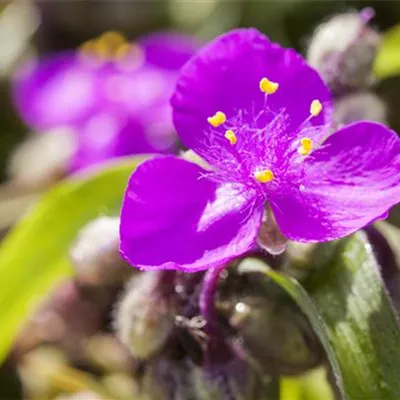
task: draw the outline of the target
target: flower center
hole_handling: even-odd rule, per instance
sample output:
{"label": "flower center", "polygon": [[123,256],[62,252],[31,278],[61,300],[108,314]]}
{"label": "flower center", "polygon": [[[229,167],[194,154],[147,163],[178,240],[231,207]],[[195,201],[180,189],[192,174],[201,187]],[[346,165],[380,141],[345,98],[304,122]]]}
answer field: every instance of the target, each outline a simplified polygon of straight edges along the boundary
{"label": "flower center", "polygon": [[84,42],[80,47],[78,52],[82,59],[89,61],[93,64],[100,65],[106,62],[113,62],[118,64],[122,64],[127,67],[137,66],[139,64],[143,61],[143,52],[140,47],[136,44],[128,42],[124,35],[115,31],[108,31],[99,36],[98,38]]}
{"label": "flower center", "polygon": [[[246,175],[252,179],[254,183],[268,184],[286,174],[291,163],[298,169],[298,162],[311,153],[314,147],[312,139],[305,135],[301,137],[302,132],[309,132],[309,121],[321,113],[323,108],[322,104],[317,98],[310,103],[309,114],[296,130],[300,134],[292,134],[292,145],[284,137],[291,133],[285,131],[288,126],[288,116],[282,111],[275,115],[267,106],[267,97],[277,92],[280,84],[263,77],[259,82],[259,90],[265,94],[264,107],[257,115],[246,116],[246,111],[241,111],[236,117],[228,118],[224,112],[219,110],[213,115],[207,118],[208,123],[216,130],[216,138],[220,137],[223,132],[223,140],[228,140],[232,150],[223,146],[222,150],[224,154],[219,161],[231,176],[236,173],[242,175],[240,180],[247,179]],[[210,145],[211,158],[218,158],[217,153],[221,153],[221,147],[217,142]],[[264,128],[259,127],[259,121],[264,118],[267,122]],[[287,143],[285,150],[282,143]],[[291,160],[281,160],[286,157]],[[225,128],[221,133],[220,128]],[[272,184],[276,186],[280,182]]]}

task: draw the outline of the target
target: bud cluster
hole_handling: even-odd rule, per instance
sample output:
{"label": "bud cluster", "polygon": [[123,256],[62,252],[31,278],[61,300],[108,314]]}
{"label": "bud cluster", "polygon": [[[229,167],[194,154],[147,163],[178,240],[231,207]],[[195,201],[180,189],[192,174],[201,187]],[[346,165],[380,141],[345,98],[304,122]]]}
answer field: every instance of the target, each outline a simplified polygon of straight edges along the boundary
{"label": "bud cluster", "polygon": [[[127,286],[114,312],[114,323],[117,335],[128,348],[135,359],[140,359],[144,370],[141,380],[145,390],[151,392],[155,399],[235,399],[246,394],[246,399],[257,399],[256,391],[249,390],[250,382],[256,382],[258,389],[266,385],[267,377],[274,374],[300,374],[320,364],[323,359],[322,350],[306,318],[294,303],[282,303],[282,298],[287,296],[260,273],[241,274],[240,263],[266,262],[258,255],[233,262],[220,276],[217,291],[213,300],[215,311],[215,320],[207,321],[200,315],[199,298],[205,273],[186,274],[174,271],[146,271],[134,276]],[[208,329],[211,322],[214,329]],[[210,358],[209,351],[213,353]]]}
{"label": "bud cluster", "polygon": [[[272,376],[280,375],[298,375],[325,364],[325,354],[308,320],[286,293],[261,272],[268,264],[306,283],[308,276],[330,263],[338,247],[333,246],[305,245],[288,242],[286,252],[278,257],[256,251],[236,260],[219,273],[215,292],[211,300],[214,311],[209,321],[201,313],[201,292],[206,279],[203,272],[189,274],[165,270],[138,272],[127,266],[116,256],[118,247],[118,219],[102,217],[83,228],[71,250],[71,257],[76,273],[75,277],[60,284],[23,331],[13,353],[13,358],[18,360],[24,387],[29,396],[37,398],[52,397],[65,382],[79,389],[64,398],[134,398],[150,400],[173,400],[177,399],[220,400],[236,399],[259,400],[259,394],[274,391]],[[369,239],[378,259],[384,267],[395,263],[394,256],[389,247],[387,231],[368,228]],[[84,384],[86,378],[75,366],[89,368],[101,376],[101,384],[93,393]],[[397,293],[397,269],[382,271],[391,293]],[[58,347],[43,347],[43,344],[56,344]]]}
{"label": "bud cluster", "polygon": [[387,115],[386,104],[371,90],[375,82],[373,71],[373,64],[381,42],[379,32],[369,26],[369,22],[374,17],[374,11],[368,8],[358,12],[348,12],[336,15],[317,27],[308,45],[307,60],[321,75],[329,87],[334,97],[335,102],[334,117],[334,122],[337,127],[361,120],[369,120],[383,123],[387,123]]}

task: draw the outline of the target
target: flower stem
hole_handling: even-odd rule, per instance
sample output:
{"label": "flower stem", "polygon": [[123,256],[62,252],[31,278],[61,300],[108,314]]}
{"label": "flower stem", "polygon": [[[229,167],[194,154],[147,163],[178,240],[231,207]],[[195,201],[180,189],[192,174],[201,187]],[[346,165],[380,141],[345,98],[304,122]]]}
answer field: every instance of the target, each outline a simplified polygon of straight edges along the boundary
{"label": "flower stem", "polygon": [[215,326],[216,313],[214,303],[221,271],[223,269],[222,267],[209,269],[205,274],[201,290],[199,297],[199,306],[201,314],[207,322],[206,329],[209,334],[214,330]]}
{"label": "flower stem", "polygon": [[217,314],[215,306],[215,299],[217,291],[220,274],[224,267],[209,269],[204,277],[199,297],[199,304],[200,312],[206,323],[204,331],[208,338],[204,352],[204,366],[206,372],[217,368],[222,368],[232,356],[230,349],[226,345],[223,334],[220,332],[217,320]]}

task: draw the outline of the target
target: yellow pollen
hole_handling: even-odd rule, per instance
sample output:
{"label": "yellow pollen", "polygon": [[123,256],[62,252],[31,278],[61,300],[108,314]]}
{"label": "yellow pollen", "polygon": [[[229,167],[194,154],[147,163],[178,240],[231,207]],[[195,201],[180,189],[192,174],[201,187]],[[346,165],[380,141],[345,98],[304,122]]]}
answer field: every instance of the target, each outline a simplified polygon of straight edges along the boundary
{"label": "yellow pollen", "polygon": [[133,47],[130,43],[123,43],[116,49],[114,57],[117,61],[123,60],[125,58],[129,55],[130,55],[134,48]]}
{"label": "yellow pollen", "polygon": [[122,45],[127,42],[127,41],[124,35],[117,31],[107,31],[100,35],[100,36],[97,40],[105,46],[114,51],[120,47]]}
{"label": "yellow pollen", "polygon": [[94,53],[95,51],[95,41],[93,40],[89,40],[85,42],[79,47],[79,49],[80,53],[84,55],[89,55]]}
{"label": "yellow pollen", "polygon": [[264,77],[260,80],[259,85],[261,91],[267,94],[273,94],[278,90],[279,86],[279,84],[275,82],[273,82],[268,79]]}
{"label": "yellow pollen", "polygon": [[307,137],[301,139],[301,145],[298,150],[299,153],[304,156],[308,155],[311,153],[313,145],[313,143],[311,139]]}
{"label": "yellow pollen", "polygon": [[235,134],[232,130],[227,130],[225,133],[224,137],[229,141],[231,145],[235,145],[237,142],[237,138]]}
{"label": "yellow pollen", "polygon": [[259,182],[262,183],[266,183],[272,181],[274,178],[274,173],[270,170],[266,169],[261,171],[256,171],[254,174],[255,179]]}
{"label": "yellow pollen", "polygon": [[101,61],[119,61],[131,54],[135,46],[128,42],[124,36],[120,32],[110,31],[104,33],[96,39],[85,42],[80,48],[80,54],[84,56],[94,56]]}
{"label": "yellow pollen", "polygon": [[94,55],[103,60],[106,60],[112,57],[113,53],[112,54],[113,51],[103,42],[99,39],[94,41],[93,48],[93,55]]}
{"label": "yellow pollen", "polygon": [[224,124],[226,120],[226,116],[223,112],[219,111],[212,116],[207,118],[208,123],[214,127],[218,127],[223,124]]}
{"label": "yellow pollen", "polygon": [[313,100],[310,106],[310,114],[315,117],[316,116],[318,116],[321,112],[323,107],[320,101],[316,99],[314,100]]}

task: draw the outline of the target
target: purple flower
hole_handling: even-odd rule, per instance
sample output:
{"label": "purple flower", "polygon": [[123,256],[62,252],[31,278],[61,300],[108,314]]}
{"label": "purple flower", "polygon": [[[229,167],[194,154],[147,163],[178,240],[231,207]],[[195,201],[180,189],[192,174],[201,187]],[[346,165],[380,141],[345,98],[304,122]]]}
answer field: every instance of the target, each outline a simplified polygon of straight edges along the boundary
{"label": "purple flower", "polygon": [[329,91],[319,76],[294,50],[281,48],[254,29],[238,29],[217,38],[197,53],[182,69],[172,101],[175,126],[184,144],[201,156],[210,165],[209,170],[174,156],[160,156],[141,164],[131,177],[122,208],[120,232],[122,256],[133,265],[146,269],[171,268],[194,271],[220,266],[253,248],[268,206],[273,213],[278,226],[285,237],[302,242],[316,242],[332,240],[348,235],[386,213],[400,198],[400,141],[395,133],[381,124],[369,122],[354,123],[332,134],[329,130],[331,109]]}
{"label": "purple flower", "polygon": [[180,67],[188,60],[195,50],[195,42],[190,38],[170,33],[161,33],[149,35],[136,43],[129,43],[117,32],[107,32],[95,40],[87,42],[77,51],[63,52],[35,63],[31,61],[18,70],[13,83],[13,92],[16,106],[23,119],[35,130],[44,132],[57,127],[68,127],[72,129],[78,142],[76,155],[71,162],[70,169],[75,170],[109,158],[131,154],[155,152],[164,153],[173,151],[176,147],[176,136],[173,132],[172,115],[169,99],[174,87]]}

